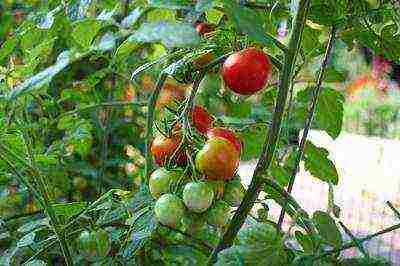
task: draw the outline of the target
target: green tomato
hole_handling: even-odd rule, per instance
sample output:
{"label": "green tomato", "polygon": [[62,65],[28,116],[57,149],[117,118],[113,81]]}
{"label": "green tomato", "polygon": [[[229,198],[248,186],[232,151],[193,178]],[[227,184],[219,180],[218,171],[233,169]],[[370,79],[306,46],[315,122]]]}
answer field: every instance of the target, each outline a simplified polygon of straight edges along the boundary
{"label": "green tomato", "polygon": [[244,197],[245,193],[245,189],[241,183],[239,179],[234,179],[226,184],[225,187],[223,199],[225,201],[231,206],[239,206]]}
{"label": "green tomato", "polygon": [[183,200],[186,206],[189,210],[197,213],[201,213],[207,210],[211,205],[213,201],[214,197],[213,187],[209,184],[205,182],[190,182],[184,187],[183,194]]}
{"label": "green tomato", "polygon": [[109,252],[111,248],[111,243],[108,232],[102,229],[99,229],[94,231],[88,231],[86,230],[81,233],[78,239],[79,243],[79,251],[83,253],[87,260],[92,261],[97,261],[106,257]]}
{"label": "green tomato", "polygon": [[164,168],[159,168],[152,173],[149,180],[149,188],[152,196],[157,199],[158,198],[162,195],[170,192],[171,185],[175,182],[176,182],[183,176],[183,172],[179,170],[168,170]]}
{"label": "green tomato", "polygon": [[184,205],[182,201],[178,196],[171,194],[164,194],[156,201],[154,210],[156,219],[162,224],[174,228],[178,226],[185,213],[185,209]]}
{"label": "green tomato", "polygon": [[183,229],[184,231],[193,235],[195,234],[205,227],[206,223],[204,215],[202,214],[195,213],[191,212],[187,212],[183,218],[182,221]]}
{"label": "green tomato", "polygon": [[231,208],[228,203],[225,202],[221,200],[215,203],[207,212],[207,223],[210,225],[218,227],[222,227],[226,226],[229,222],[231,217]]}

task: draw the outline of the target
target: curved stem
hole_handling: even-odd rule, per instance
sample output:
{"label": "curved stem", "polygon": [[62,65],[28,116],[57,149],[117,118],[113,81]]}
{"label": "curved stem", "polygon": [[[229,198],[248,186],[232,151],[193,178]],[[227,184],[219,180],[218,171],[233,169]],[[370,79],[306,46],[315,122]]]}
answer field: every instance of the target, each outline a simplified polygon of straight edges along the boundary
{"label": "curved stem", "polygon": [[267,175],[268,170],[275,154],[275,150],[279,137],[284,110],[288,93],[293,75],[293,71],[300,46],[303,31],[310,3],[310,0],[301,0],[299,4],[299,9],[296,16],[292,35],[289,43],[289,47],[285,57],[284,67],[282,71],[280,79],[278,97],[273,118],[272,124],[263,147],[262,153],[256,167],[251,183],[246,193],[244,198],[236,212],[227,230],[221,239],[218,245],[213,251],[209,260],[209,264],[215,263],[218,253],[222,250],[232,245],[234,239],[245,221],[248,214],[251,210],[261,190],[263,181]]}
{"label": "curved stem", "polygon": [[160,75],[155,87],[155,89],[152,94],[150,98],[147,106],[148,108],[148,112],[146,125],[145,154],[146,161],[145,170],[145,183],[147,183],[151,173],[152,167],[152,161],[150,149],[151,149],[151,143],[153,136],[153,127],[155,112],[156,102],[158,98],[162,88],[167,78],[167,74],[163,72]]}
{"label": "curved stem", "polygon": [[[321,86],[324,78],[324,74],[329,61],[330,55],[331,54],[334,41],[336,33],[336,28],[332,27],[329,38],[324,57],[318,77],[316,87],[314,91],[312,100],[309,109],[308,116],[305,123],[304,129],[300,143],[299,147],[299,151],[296,158],[294,167],[292,172],[287,191],[289,195],[293,188],[295,180],[296,175],[299,169],[299,165],[303,157],[307,138],[314,116],[319,96],[321,92],[322,88]],[[285,207],[283,206],[279,217],[278,224],[278,229],[280,230],[284,220],[285,212]]]}

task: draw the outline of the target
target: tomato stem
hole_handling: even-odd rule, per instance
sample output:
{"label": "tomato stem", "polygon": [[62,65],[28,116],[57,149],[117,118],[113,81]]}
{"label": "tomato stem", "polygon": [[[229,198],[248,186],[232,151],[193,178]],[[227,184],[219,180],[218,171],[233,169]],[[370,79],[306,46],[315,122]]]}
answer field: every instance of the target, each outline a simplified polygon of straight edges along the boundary
{"label": "tomato stem", "polygon": [[310,0],[300,0],[299,7],[295,20],[292,35],[290,39],[287,53],[285,55],[285,60],[280,79],[278,97],[273,117],[273,121],[264,144],[262,153],[258,162],[250,185],[241,204],[235,213],[227,230],[221,239],[218,245],[213,251],[209,259],[210,265],[216,261],[218,253],[222,250],[231,246],[239,230],[243,225],[257,198],[261,190],[263,182],[267,177],[267,173],[275,153],[275,149],[279,138],[280,130],[287,97],[293,75],[293,71],[299,50],[303,31],[310,4]]}
{"label": "tomato stem", "polygon": [[[312,123],[316,109],[318,98],[323,88],[321,86],[324,78],[324,74],[329,62],[329,60],[335,38],[336,32],[336,27],[332,27],[330,33],[328,42],[326,48],[324,57],[319,73],[316,84],[316,87],[313,93],[313,97],[310,104],[307,117],[305,123],[304,129],[300,143],[299,147],[299,151],[296,156],[295,163],[292,174],[291,174],[287,191],[290,194],[293,188],[295,180],[296,175],[298,172],[300,163],[303,158],[306,144],[307,137]],[[287,203],[286,198],[280,214],[278,222],[278,229],[281,229],[285,214],[285,207]]]}

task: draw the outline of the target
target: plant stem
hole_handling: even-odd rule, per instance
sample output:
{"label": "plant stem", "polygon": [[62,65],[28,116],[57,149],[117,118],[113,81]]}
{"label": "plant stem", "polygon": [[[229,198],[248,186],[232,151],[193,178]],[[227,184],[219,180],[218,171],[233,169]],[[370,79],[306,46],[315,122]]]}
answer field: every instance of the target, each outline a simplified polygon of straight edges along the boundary
{"label": "plant stem", "polygon": [[285,63],[280,78],[278,97],[273,118],[272,124],[263,147],[262,153],[256,167],[251,183],[246,193],[244,198],[236,212],[227,230],[221,239],[218,245],[213,251],[209,260],[209,265],[215,262],[220,251],[232,245],[234,239],[245,221],[248,214],[251,210],[261,190],[262,185],[274,156],[275,150],[279,137],[285,105],[293,74],[294,67],[300,46],[303,31],[309,7],[310,0],[301,0],[299,4],[299,9],[295,19],[293,31],[289,44],[289,48],[285,56]]}
{"label": "plant stem", "polygon": [[147,106],[148,108],[147,113],[148,111],[147,118],[146,126],[145,153],[146,162],[145,169],[145,183],[147,183],[151,173],[152,167],[152,161],[150,149],[151,149],[151,143],[153,136],[153,126],[155,115],[155,109],[157,100],[167,77],[166,73],[162,72],[159,77],[154,90],[150,98]]}
{"label": "plant stem", "polygon": [[[324,78],[324,74],[329,61],[330,56],[332,49],[336,33],[336,28],[332,27],[329,38],[324,57],[318,77],[316,87],[314,91],[312,100],[309,109],[308,116],[305,123],[304,129],[300,143],[299,147],[299,151],[296,158],[294,167],[292,172],[287,191],[290,194],[293,188],[295,180],[296,175],[298,172],[300,163],[303,157],[306,144],[307,137],[313,120],[319,96],[322,90],[321,86]],[[280,230],[282,226],[284,220],[285,212],[285,207],[283,206],[279,217],[278,224],[278,229]]]}

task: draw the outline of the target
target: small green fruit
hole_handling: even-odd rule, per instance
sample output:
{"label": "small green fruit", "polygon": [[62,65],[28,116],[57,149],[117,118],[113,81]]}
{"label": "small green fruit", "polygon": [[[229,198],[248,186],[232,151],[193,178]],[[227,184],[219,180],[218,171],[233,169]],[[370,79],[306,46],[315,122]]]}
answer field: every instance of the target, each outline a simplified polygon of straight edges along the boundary
{"label": "small green fruit", "polygon": [[218,201],[208,210],[207,215],[207,223],[210,225],[218,227],[223,227],[229,223],[231,216],[231,209],[229,205],[225,202],[221,200],[219,201]]}
{"label": "small green fruit", "polygon": [[183,176],[183,172],[178,170],[168,170],[164,168],[159,168],[152,173],[149,180],[149,186],[150,192],[153,197],[157,199],[158,198],[162,195],[170,192],[171,185],[175,182],[179,180],[179,178]]}
{"label": "small green fruit", "polygon": [[205,182],[191,182],[185,185],[183,192],[183,200],[185,204],[188,209],[194,212],[199,213],[206,211],[211,205],[214,198],[214,194],[213,189],[211,185]]}
{"label": "small green fruit", "polygon": [[108,232],[102,229],[99,229],[95,231],[88,231],[86,230],[81,233],[78,239],[79,245],[79,251],[83,253],[87,260],[92,261],[96,261],[101,259],[107,256],[109,252],[111,247],[111,243]]}
{"label": "small green fruit", "polygon": [[183,203],[181,199],[177,196],[172,194],[164,194],[156,201],[154,210],[156,219],[162,224],[174,228],[179,224],[185,212],[185,208]]}
{"label": "small green fruit", "polygon": [[239,206],[244,197],[245,193],[245,189],[241,183],[239,179],[234,179],[226,184],[224,194],[223,200],[227,202],[230,206]]}

